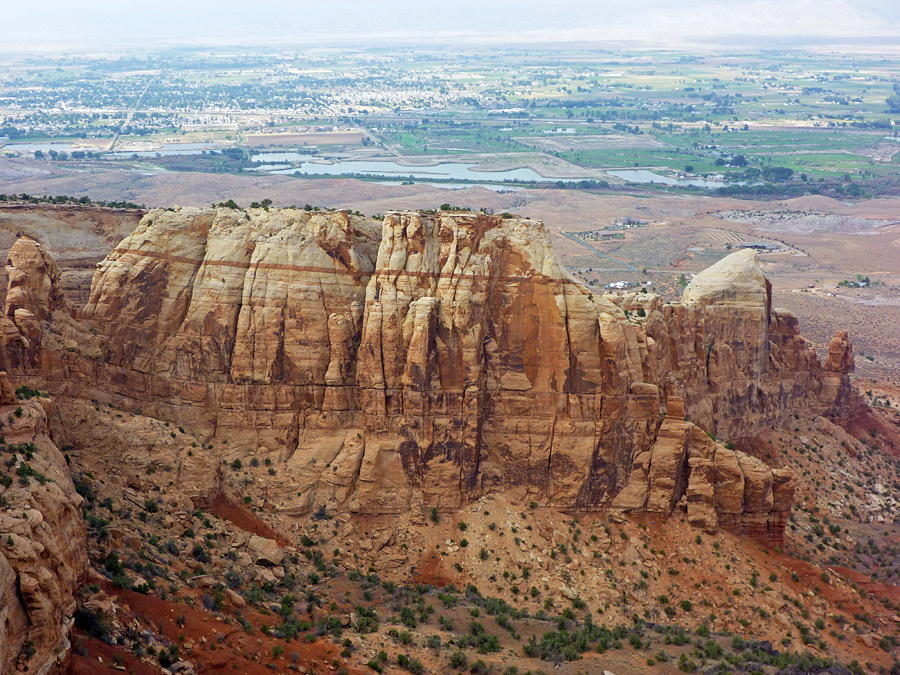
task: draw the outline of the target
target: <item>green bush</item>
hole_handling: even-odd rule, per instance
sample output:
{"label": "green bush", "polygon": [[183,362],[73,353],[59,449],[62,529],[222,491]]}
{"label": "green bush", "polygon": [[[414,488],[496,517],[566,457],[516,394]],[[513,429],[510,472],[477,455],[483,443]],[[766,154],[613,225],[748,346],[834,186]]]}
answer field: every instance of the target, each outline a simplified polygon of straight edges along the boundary
{"label": "green bush", "polygon": [[457,651],[450,655],[450,665],[452,668],[461,669],[465,668],[468,662],[466,655],[461,651]]}
{"label": "green bush", "polygon": [[685,654],[681,654],[678,661],[678,668],[683,672],[690,673],[694,672],[698,668],[695,662],[688,658]]}
{"label": "green bush", "polygon": [[90,637],[100,640],[106,640],[109,634],[110,628],[103,616],[98,612],[83,607],[76,609],[74,616],[74,622],[77,627],[85,632]]}

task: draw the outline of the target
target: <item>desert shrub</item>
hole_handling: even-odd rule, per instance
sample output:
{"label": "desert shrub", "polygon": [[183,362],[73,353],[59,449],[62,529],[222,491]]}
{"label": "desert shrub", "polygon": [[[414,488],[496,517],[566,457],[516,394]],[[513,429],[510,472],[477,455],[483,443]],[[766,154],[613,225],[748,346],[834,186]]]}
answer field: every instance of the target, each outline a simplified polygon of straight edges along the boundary
{"label": "desert shrub", "polygon": [[74,622],[77,627],[85,632],[90,637],[104,641],[108,641],[110,627],[104,618],[100,613],[86,608],[82,607],[77,609],[74,614]]}
{"label": "desert shrub", "polygon": [[466,655],[461,651],[457,651],[450,655],[450,665],[452,668],[461,669],[465,668],[468,662]]}

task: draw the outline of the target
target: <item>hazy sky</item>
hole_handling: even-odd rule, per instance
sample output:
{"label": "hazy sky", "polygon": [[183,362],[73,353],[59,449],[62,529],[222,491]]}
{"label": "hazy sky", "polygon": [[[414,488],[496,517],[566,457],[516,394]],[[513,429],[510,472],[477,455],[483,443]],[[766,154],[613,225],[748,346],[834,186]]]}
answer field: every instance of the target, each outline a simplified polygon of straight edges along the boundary
{"label": "hazy sky", "polygon": [[754,35],[767,38],[798,36],[838,38],[876,35],[900,42],[900,2],[896,0],[601,0],[277,0],[9,0],[4,3],[0,50],[75,46],[152,48],[177,44],[309,44],[338,39],[342,46],[355,39],[361,44],[382,43],[427,44],[448,38],[524,45],[552,41],[642,40],[662,45],[734,35]]}

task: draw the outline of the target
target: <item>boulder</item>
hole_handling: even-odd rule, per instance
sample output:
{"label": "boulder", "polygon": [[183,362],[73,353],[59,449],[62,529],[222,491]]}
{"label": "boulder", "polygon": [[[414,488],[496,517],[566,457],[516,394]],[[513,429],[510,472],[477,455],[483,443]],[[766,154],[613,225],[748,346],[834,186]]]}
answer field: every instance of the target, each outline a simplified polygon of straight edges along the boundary
{"label": "boulder", "polygon": [[684,290],[683,297],[684,302],[698,302],[706,304],[738,304],[764,307],[769,300],[768,283],[759,265],[757,253],[752,249],[744,249],[728,255],[695,276]]}
{"label": "boulder", "polygon": [[280,566],[284,559],[285,553],[275,540],[266,538],[256,535],[252,535],[248,542],[248,552],[253,560],[258,564],[273,567]]}

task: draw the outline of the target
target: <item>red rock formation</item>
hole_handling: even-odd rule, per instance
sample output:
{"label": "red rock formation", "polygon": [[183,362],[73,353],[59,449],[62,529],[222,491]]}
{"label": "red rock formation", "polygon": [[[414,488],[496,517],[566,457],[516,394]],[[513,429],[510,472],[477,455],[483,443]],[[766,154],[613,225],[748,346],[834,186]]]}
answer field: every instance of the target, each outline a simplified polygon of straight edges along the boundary
{"label": "red rock formation", "polygon": [[[574,509],[603,509],[621,492],[631,509],[669,510],[684,498],[692,519],[762,536],[776,520],[789,480],[702,438],[705,430],[723,438],[738,438],[780,423],[797,410],[837,416],[859,405],[845,372],[824,372],[811,345],[799,336],[796,317],[771,308],[771,290],[751,250],[730,255],[691,281],[682,303],[665,303],[656,295],[595,296],[567,277],[541,223],[525,219],[462,213],[390,213],[379,231],[372,222],[342,212],[187,210],[154,212],[99,267],[82,320],[52,310],[36,347],[10,341],[10,372],[32,376],[68,397],[112,402],[176,422],[225,449],[202,454],[213,477],[223,457],[274,456],[286,468],[267,485],[267,499],[285,514],[324,507],[382,514],[427,505],[454,507],[489,490],[514,490],[524,498]],[[27,263],[23,280],[48,267]]]}
{"label": "red rock formation", "polygon": [[60,274],[55,262],[40,242],[25,236],[18,238],[8,254],[6,269],[8,279],[3,332],[7,341],[22,341],[26,344],[36,345],[40,342],[42,329],[41,324],[49,318],[55,309],[66,307],[67,303],[60,286]]}
{"label": "red rock formation", "polygon": [[[596,296],[568,277],[552,249],[546,229],[535,220],[463,213],[389,213],[381,225],[349,213],[226,209],[154,211],[98,266],[87,305],[80,314],[67,305],[60,290],[58,268],[40,244],[23,236],[9,251],[7,305],[0,319],[0,365],[13,379],[57,394],[51,416],[56,442],[107,449],[130,471],[154,461],[173,467],[173,489],[201,500],[221,489],[223,461],[261,457],[277,463],[263,488],[266,504],[286,516],[316,509],[381,514],[433,506],[453,508],[493,490],[561,508],[661,514],[684,508],[690,523],[707,531],[725,529],[779,546],[797,483],[790,469],[774,469],[714,438],[736,439],[782,423],[797,410],[842,420],[866,408],[849,383],[854,360],[846,332],[832,340],[824,369],[791,315],[771,307],[771,288],[751,250],[732,254],[693,279],[680,303],[667,303],[655,295]],[[0,667],[42,669],[64,648],[74,586],[86,563],[78,497],[39,404],[26,400],[22,417],[9,414],[16,395],[7,377],[0,373],[7,443],[34,443],[33,469],[49,478],[0,487],[7,504],[0,525]],[[277,560],[277,545],[255,541],[257,560]],[[94,405],[95,400],[146,413],[130,416]],[[19,652],[28,638],[38,651],[26,664]],[[178,434],[153,417],[185,426]]]}
{"label": "red rock formation", "polygon": [[0,372],[0,406],[15,405],[18,403],[15,391],[6,372]]}
{"label": "red rock formation", "polygon": [[354,356],[361,326],[365,286],[372,271],[379,232],[371,222],[345,213],[320,214],[296,210],[255,210],[252,216],[225,208],[217,211],[184,209],[180,212],[151,212],[99,267],[84,315],[107,336],[105,362],[115,374],[114,392],[125,397],[142,399],[138,405],[168,419],[178,420],[198,432],[214,433],[244,447],[295,447],[301,430],[312,427],[334,428],[353,424],[341,411],[356,409]]}
{"label": "red rock formation", "polygon": [[6,266],[8,281],[5,314],[16,321],[23,311],[38,321],[45,321],[54,310],[67,304],[60,285],[60,273],[54,260],[39,241],[24,236],[19,238],[9,251]]}
{"label": "red rock formation", "polygon": [[[791,508],[796,481],[791,469],[772,469],[759,460],[715,441],[700,428],[675,415],[665,417],[651,449],[640,454],[634,463],[629,481],[612,503],[613,510],[628,513],[655,513],[667,516],[680,504],[685,507],[689,523],[711,533],[721,528],[740,534],[745,534],[765,544],[780,547],[783,543],[783,533]],[[681,403],[669,398],[668,407],[677,410]]]}
{"label": "red rock formation", "polygon": [[855,369],[855,364],[852,346],[846,331],[838,331],[829,344],[827,356],[825,363],[823,367],[825,371],[840,373],[852,373]]}

